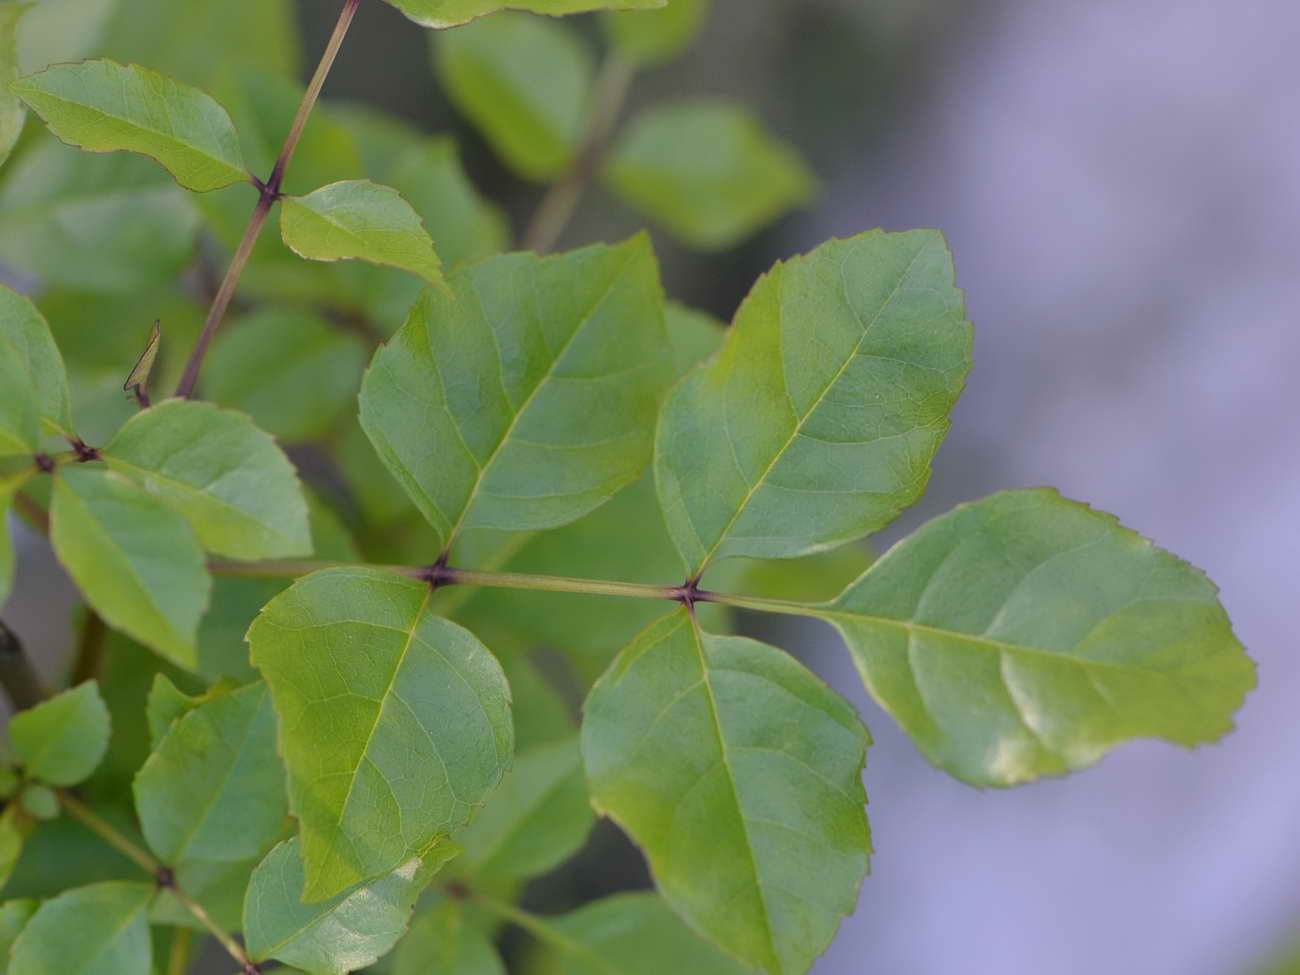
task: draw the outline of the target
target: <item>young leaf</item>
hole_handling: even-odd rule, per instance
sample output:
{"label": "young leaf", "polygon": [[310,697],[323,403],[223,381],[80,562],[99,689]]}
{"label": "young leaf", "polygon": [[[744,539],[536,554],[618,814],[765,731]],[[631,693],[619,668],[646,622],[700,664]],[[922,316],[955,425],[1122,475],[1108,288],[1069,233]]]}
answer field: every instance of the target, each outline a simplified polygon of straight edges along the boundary
{"label": "young leaf", "polygon": [[66,143],[94,152],[131,151],[150,156],[167,168],[183,188],[203,193],[249,179],[235,130],[227,112],[206,93],[137,65],[124,65],[108,60],[90,60],[56,65],[12,83],[11,89],[40,115],[52,132]]}
{"label": "young leaf", "polygon": [[1111,746],[1128,738],[1154,736],[1189,746],[1216,739],[1232,728],[1231,716],[1254,683],[1254,667],[1233,634],[1214,587],[1202,573],[1120,525],[1116,519],[1043,489],[999,493],[934,520],[892,550],[838,598],[817,611],[845,637],[868,690],[900,723],[934,763],[973,785],[1006,786],[1091,765]]}
{"label": "young leaf", "polygon": [[252,660],[269,682],[280,727],[280,752],[287,768],[290,808],[299,819],[306,873],[305,902],[318,902],[395,869],[463,825],[500,780],[514,751],[509,688],[498,662],[468,631],[428,612],[429,585],[374,568],[324,570],[301,579],[265,607],[248,632]]}
{"label": "young leaf", "polygon": [[649,66],[669,61],[681,54],[691,43],[699,32],[708,14],[711,0],[670,0],[664,8],[645,12],[605,13],[602,18],[605,32],[612,46],[625,58],[636,64]]}
{"label": "young leaf", "polygon": [[7,963],[11,946],[37,909],[39,903],[33,898],[17,898],[0,903],[0,959]]}
{"label": "young leaf", "polygon": [[506,9],[526,11],[554,16],[598,10],[645,9],[662,7],[666,0],[387,0],[413,21],[427,27],[440,29],[458,26],[490,13]]}
{"label": "young leaf", "polygon": [[61,468],[55,480],[51,510],[51,539],[56,554],[91,606],[104,620],[182,666],[192,668],[196,662],[195,640],[199,621],[208,602],[211,581],[201,549],[186,521],[117,473],[90,466]]}
{"label": "young leaf", "polygon": [[655,480],[669,530],[686,564],[697,574],[716,558],[738,555],[783,559],[833,547],[882,528],[921,494],[970,364],[971,335],[943,237],[932,231],[893,233],[875,231],[844,240],[833,240],[807,255],[778,265],[758,282],[740,309],[720,353],[677,386],[661,414],[656,443]]}
{"label": "young leaf", "polygon": [[17,354],[16,360],[18,367],[30,380],[35,389],[38,411],[50,432],[71,433],[70,404],[65,366],[46,321],[29,299],[0,284],[0,338],[12,344]]}
{"label": "young leaf", "polygon": [[545,182],[558,178],[570,166],[581,141],[593,72],[591,57],[567,25],[521,14],[502,14],[435,36],[435,67],[451,101],[474,123],[505,162],[530,181]]}
{"label": "young leaf", "polygon": [[536,876],[567,859],[582,846],[595,820],[588,799],[576,737],[541,745],[519,754],[504,782],[469,826],[454,837],[463,852],[458,864],[472,875],[487,874],[524,878]]}
{"label": "young leaf", "polygon": [[434,285],[441,281],[440,260],[419,216],[395,189],[366,180],[346,180],[322,187],[305,196],[286,198],[282,203],[281,232],[284,243],[303,258],[326,262],[354,258],[411,271]]}
{"label": "young leaf", "polygon": [[650,457],[650,430],[660,395],[671,377],[657,266],[647,238],[639,236],[615,247],[601,245],[545,259],[526,253],[493,258],[455,272],[448,279],[450,294],[428,290],[394,339],[377,352],[359,395],[361,422],[381,458],[428,519],[444,549],[466,528],[533,530],[571,522],[601,504],[638,476]]}
{"label": "young leaf", "polygon": [[110,731],[109,713],[100,695],[97,682],[90,680],[14,716],[9,727],[9,739],[15,755],[23,765],[27,776],[60,787],[74,785],[88,777],[100,762],[108,746]]}
{"label": "young leaf", "polygon": [[240,860],[260,855],[279,833],[287,812],[283,772],[276,751],[276,723],[269,692],[262,681],[202,703],[179,718],[134,778],[134,793],[142,830],[151,850],[164,862],[173,865],[185,859]]}
{"label": "young leaf", "polygon": [[815,191],[815,180],[793,148],[771,136],[747,110],[729,103],[697,101],[654,107],[635,120],[614,147],[604,176],[612,189],[637,210],[661,224],[688,245],[705,251],[729,248],[793,208],[809,202]]}
{"label": "young leaf", "polygon": [[414,903],[433,875],[455,852],[453,845],[444,842],[428,852],[423,860],[414,856],[394,871],[367,883],[354,886],[325,901],[303,904],[297,895],[304,885],[304,864],[297,838],[278,844],[252,875],[244,906],[244,931],[248,951],[255,962],[275,959],[314,975],[342,975],[369,965],[388,952],[407,929]]}
{"label": "young leaf", "polygon": [[37,405],[37,393],[20,357],[18,347],[6,337],[0,334],[0,459],[11,456],[30,456],[37,452],[40,441],[40,422]]}
{"label": "young leaf", "polygon": [[711,975],[743,975],[747,970],[703,940],[672,913],[659,895],[647,892],[619,894],[599,900],[563,916],[536,919],[540,951],[534,953],[529,971],[534,975],[660,975],[664,973],[697,973]]}
{"label": "young leaf", "polygon": [[290,310],[272,309],[254,313],[225,328],[211,347],[204,373],[204,388],[214,401],[249,414],[259,427],[284,442],[304,442],[324,437],[334,426],[342,413],[354,400],[366,359],[366,348],[362,339],[310,314]]}
{"label": "young leaf", "polygon": [[34,5],[34,3],[0,2],[0,166],[5,162],[18,139],[25,121],[25,113],[22,103],[8,87],[18,76],[17,28],[20,20]]}
{"label": "young leaf", "polygon": [[409,934],[401,940],[394,954],[392,969],[393,975],[507,975],[506,969],[490,938],[481,928],[469,922],[465,915],[464,905],[459,901],[448,898],[431,909],[422,911],[411,924]]}
{"label": "young leaf", "polygon": [[155,891],[149,884],[115,881],[94,884],[66,891],[41,905],[13,944],[7,975],[151,975],[152,951],[148,926],[148,908]]}
{"label": "young leaf", "polygon": [[784,652],[749,639],[703,634],[690,612],[680,608],[646,629],[629,645],[592,690],[583,709],[582,745],[594,807],[616,820],[645,851],[658,888],[670,906],[691,925],[745,963],[775,975],[804,972],[829,943],[842,916],[851,911],[868,864],[869,838],[860,778],[868,737],[851,707]]}
{"label": "young leaf", "polygon": [[133,393],[138,399],[147,394],[151,375],[157,359],[161,344],[161,335],[160,320],[156,319],[151,330],[143,350],[128,374],[122,385],[123,391]]}
{"label": "young leaf", "polygon": [[247,416],[201,401],[169,400],[136,414],[101,451],[104,459],[112,468],[139,480],[153,494],[187,518],[204,547],[214,553],[244,560],[309,555],[312,549],[306,501],[293,466],[270,436],[257,428]]}

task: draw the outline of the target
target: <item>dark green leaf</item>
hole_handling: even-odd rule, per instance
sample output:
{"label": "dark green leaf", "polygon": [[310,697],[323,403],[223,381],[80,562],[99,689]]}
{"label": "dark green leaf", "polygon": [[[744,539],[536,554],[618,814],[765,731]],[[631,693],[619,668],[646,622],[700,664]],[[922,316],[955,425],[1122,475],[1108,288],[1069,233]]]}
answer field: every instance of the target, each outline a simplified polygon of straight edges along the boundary
{"label": "dark green leaf", "polygon": [[509,689],[498,662],[468,631],[427,611],[431,590],[427,584],[377,569],[329,569],[303,578],[268,604],[248,632],[252,659],[270,684],[280,725],[280,748],[288,773],[290,806],[300,822],[307,879],[303,900],[315,903],[395,869],[462,826],[500,780],[513,752]]}
{"label": "dark green leaf", "polygon": [[207,550],[241,560],[306,555],[312,553],[307,506],[294,468],[270,436],[257,428],[247,416],[204,402],[172,399],[136,414],[103,449],[103,456],[110,466],[141,481],[151,492],[186,517]]}
{"label": "dark green leaf", "polygon": [[932,522],[882,557],[868,573],[818,613],[840,629],[870,692],[896,718],[933,762],[960,778],[978,785],[1009,785],[1090,765],[1114,744],[1134,737],[1159,737],[1188,746],[1217,739],[1232,728],[1231,716],[1254,683],[1254,667],[1235,637],[1212,584],[1201,572],[1121,526],[1114,518],[1043,489],[1002,493],[962,507]]}
{"label": "dark green leaf", "polygon": [[88,777],[101,760],[108,745],[110,730],[109,713],[99,693],[97,682],[92,679],[14,716],[9,727],[9,739],[15,754],[30,777],[59,786],[73,785]]}
{"label": "dark green leaf", "polygon": [[815,191],[815,180],[794,149],[767,133],[760,122],[742,107],[721,102],[698,101],[654,107],[636,119],[613,148],[605,176],[612,189],[638,210],[662,225],[686,244],[705,250],[725,249],[741,241],[791,209],[809,202]]}
{"label": "dark green leaf", "polygon": [[154,894],[154,887],[144,883],[106,882],[66,891],[41,905],[14,943],[10,956],[9,975],[151,975],[152,954],[147,919],[149,904]]}
{"label": "dark green leaf", "polygon": [[276,723],[267,686],[260,682],[202,703],[178,718],[135,778],[134,791],[142,828],[151,849],[166,863],[173,865],[186,859],[243,860],[260,854],[277,837],[287,812],[283,772],[276,751]]}
{"label": "dark green leaf", "polygon": [[16,352],[16,365],[30,380],[35,389],[38,411],[50,432],[71,433],[72,429],[67,378],[62,358],[45,319],[29,299],[4,286],[0,286],[0,338],[11,342]]}
{"label": "dark green leaf", "polygon": [[103,619],[184,667],[193,667],[196,661],[195,639],[200,618],[207,604],[211,582],[199,544],[183,519],[122,476],[99,467],[62,467],[55,481],[51,511],[51,538],[55,552],[90,604]]}
{"label": "dark green leaf", "polygon": [[830,942],[841,917],[852,910],[867,866],[869,840],[861,781],[867,736],[851,707],[787,654],[750,639],[705,635],[689,612],[680,608],[642,632],[595,685],[584,707],[582,744],[594,807],[615,819],[646,852],[658,889],[672,908],[700,932],[749,965],[776,975],[806,971]]}
{"label": "dark green leaf", "polygon": [[424,26],[441,29],[465,24],[478,17],[504,9],[522,10],[554,16],[604,9],[640,9],[661,7],[666,0],[387,0],[411,19]]}
{"label": "dark green leaf", "polygon": [[547,259],[523,253],[490,259],[455,272],[448,278],[451,294],[428,290],[396,337],[376,354],[360,394],[362,424],[383,460],[433,526],[444,548],[465,528],[528,530],[562,525],[597,507],[638,476],[648,459],[652,418],[671,373],[662,321],[662,292],[648,239],[641,235],[617,247],[597,246]]}
{"label": "dark green leaf", "polygon": [[236,132],[226,111],[206,93],[138,65],[124,65],[108,60],[92,60],[76,63],[59,64],[13,83],[12,90],[37,112],[56,136],[72,145],[95,152],[130,151],[151,156],[169,170],[181,186],[197,192],[205,192],[248,179]]}
{"label": "dark green leaf", "polygon": [[433,875],[455,852],[454,846],[445,842],[430,850],[423,860],[413,857],[396,870],[370,882],[354,886],[325,901],[303,904],[297,895],[304,885],[304,866],[297,838],[279,844],[253,873],[245,902],[244,927],[247,949],[255,962],[273,958],[314,975],[340,975],[371,964],[390,950],[407,929],[414,903]]}
{"label": "dark green leaf", "polygon": [[661,416],[656,445],[656,484],[671,536],[694,574],[715,559],[734,555],[784,559],[829,548],[880,529],[920,496],[970,365],[971,334],[943,238],[931,230],[894,234],[875,231],[845,240],[834,240],[806,256],[779,264],[759,281],[740,309],[720,353],[699,368],[674,390]]}
{"label": "dark green leaf", "polygon": [[[557,178],[571,165],[582,138],[593,69],[590,56],[573,32],[564,24],[522,14],[502,14],[435,36],[435,66],[451,100],[481,131],[504,161],[526,178],[543,183]],[[489,0],[467,0],[490,10],[500,5]]]}
{"label": "dark green leaf", "polygon": [[664,9],[644,12],[610,13],[603,14],[603,25],[611,44],[622,56],[639,65],[653,65],[672,60],[689,46],[701,28],[708,14],[711,0],[670,0]]}

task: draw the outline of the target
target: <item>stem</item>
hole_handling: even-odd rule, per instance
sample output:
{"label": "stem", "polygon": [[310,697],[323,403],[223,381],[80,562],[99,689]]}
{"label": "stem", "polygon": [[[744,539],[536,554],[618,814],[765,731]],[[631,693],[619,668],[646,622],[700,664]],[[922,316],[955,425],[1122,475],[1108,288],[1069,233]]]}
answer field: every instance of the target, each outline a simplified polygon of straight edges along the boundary
{"label": "stem", "polygon": [[167,968],[167,975],[185,975],[190,966],[193,950],[193,931],[187,927],[177,926],[172,929],[172,939]]}
{"label": "stem", "polygon": [[49,693],[31,664],[18,637],[0,620],[0,684],[16,712],[33,707],[48,697]]}
{"label": "stem", "polygon": [[87,606],[80,631],[72,669],[69,679],[70,686],[75,686],[87,680],[97,677],[100,671],[107,634],[107,628],[101,617],[91,608]]}
{"label": "stem", "polygon": [[593,110],[572,167],[565,177],[550,187],[529,224],[523,239],[523,249],[542,253],[550,251],[571,220],[581,198],[593,180],[606,151],[611,133],[624,105],[636,69],[633,63],[614,53],[605,59],[593,90]]}
{"label": "stem", "polygon": [[242,946],[213,920],[203,907],[181,888],[173,884],[168,889],[187,910],[195,917],[222,946],[228,954],[240,964],[245,972],[258,971],[250,957]]}
{"label": "stem", "polygon": [[827,614],[825,609],[814,604],[807,604],[786,600],[725,594],[702,590],[695,599],[699,602],[710,602],[755,611],[820,618],[825,618]]}
{"label": "stem", "polygon": [[58,794],[64,809],[129,859],[151,874],[156,875],[165,866],[147,851],[136,844],[65,789],[59,789]]}
{"label": "stem", "polygon": [[48,536],[50,532],[50,522],[48,513],[34,500],[24,492],[19,491],[14,496],[14,506],[19,515],[27,521],[29,525],[43,535]]}
{"label": "stem", "polygon": [[448,585],[457,584],[539,591],[561,592],[657,599],[680,599],[680,587],[648,585],[622,582],[514,573],[487,572],[449,568],[439,574],[439,583]]}
{"label": "stem", "polygon": [[346,0],[337,24],[305,93],[269,179],[264,184],[254,179],[261,192],[252,217],[214,299],[202,331],[175,392],[178,398],[187,398],[192,394],[205,354],[227,310],[240,278],[273,205],[280,197],[284,175],[361,0]]}

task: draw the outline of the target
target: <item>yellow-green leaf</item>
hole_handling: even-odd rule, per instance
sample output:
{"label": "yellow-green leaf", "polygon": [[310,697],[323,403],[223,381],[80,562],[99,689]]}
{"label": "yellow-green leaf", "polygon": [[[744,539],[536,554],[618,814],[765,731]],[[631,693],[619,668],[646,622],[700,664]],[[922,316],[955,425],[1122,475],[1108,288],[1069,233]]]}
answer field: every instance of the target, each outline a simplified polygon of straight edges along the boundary
{"label": "yellow-green leaf", "polygon": [[495,11],[510,9],[557,16],[603,9],[646,9],[663,7],[665,0],[387,0],[415,22],[427,27],[440,29],[458,26]]}

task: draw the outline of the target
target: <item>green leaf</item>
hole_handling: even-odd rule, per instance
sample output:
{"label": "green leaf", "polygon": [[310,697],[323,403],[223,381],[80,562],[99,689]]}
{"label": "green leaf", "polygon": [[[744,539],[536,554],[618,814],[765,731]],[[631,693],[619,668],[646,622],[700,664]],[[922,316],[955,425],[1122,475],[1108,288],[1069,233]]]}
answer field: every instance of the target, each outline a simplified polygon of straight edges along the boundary
{"label": "green leaf", "polygon": [[245,901],[244,928],[247,949],[256,963],[273,958],[314,975],[340,975],[369,965],[388,952],[406,931],[415,901],[434,874],[456,851],[447,842],[430,851],[423,860],[415,856],[396,870],[370,882],[348,888],[326,901],[302,904],[297,895],[304,883],[304,864],[297,838],[279,844],[253,873]]}
{"label": "green leaf", "polygon": [[150,752],[156,750],[177,720],[187,714],[202,703],[203,697],[184,694],[165,674],[156,674],[150,687],[146,701],[146,718],[149,731],[151,745]]}
{"label": "green leaf", "polygon": [[13,944],[10,957],[9,975],[151,975],[152,953],[147,921],[149,905],[155,889],[149,884],[124,882],[105,882],[67,891],[41,905]]}
{"label": "green leaf", "polygon": [[164,862],[173,865],[185,859],[240,860],[259,855],[278,835],[287,812],[283,773],[276,751],[276,721],[266,684],[260,682],[200,704],[180,717],[135,777],[134,789],[141,826],[150,848]]}
{"label": "green leaf", "polygon": [[506,9],[526,11],[554,16],[598,10],[645,9],[663,7],[665,0],[387,0],[413,21],[427,27],[440,29],[458,26],[487,14]]}
{"label": "green leaf", "polygon": [[662,225],[685,244],[705,251],[729,248],[789,211],[812,200],[817,182],[793,148],[769,134],[758,120],[740,106],[714,101],[694,101],[653,107],[635,119],[614,147],[604,175],[610,187],[631,206]]}
{"label": "green leaf", "polygon": [[306,501],[293,466],[269,435],[258,429],[247,416],[204,402],[171,399],[135,415],[102,450],[104,460],[113,468],[141,481],[149,491],[186,517],[205,548],[217,554],[247,560],[308,555],[312,550]]}
{"label": "green leaf", "polygon": [[19,822],[19,811],[16,804],[8,803],[0,816],[0,888],[5,888],[24,850],[25,840],[25,833]]}
{"label": "green leaf", "polygon": [[71,433],[72,427],[67,377],[62,358],[45,319],[30,300],[7,287],[0,285],[0,338],[9,341],[17,351],[17,366],[30,380],[35,389],[39,414],[51,432]]}
{"label": "green leaf", "polygon": [[20,353],[16,345],[0,334],[0,458],[11,456],[30,456],[37,452],[40,441],[40,423],[37,395],[30,376],[20,360]]}
{"label": "green leaf", "polygon": [[59,64],[19,80],[10,86],[45,122],[52,132],[66,143],[94,152],[131,151],[150,156],[167,168],[182,187],[197,192],[206,192],[249,179],[234,126],[225,110],[204,92],[137,65],[124,65],[108,60],[90,60],[77,63]]}
{"label": "green leaf", "polygon": [[121,475],[95,467],[61,467],[55,480],[51,510],[51,538],[56,555],[77,584],[89,604],[105,621],[184,667],[193,667],[196,661],[195,641],[198,624],[207,604],[211,582],[200,546],[184,520]]}
{"label": "green leaf", "polygon": [[872,552],[863,544],[855,542],[835,549],[793,559],[781,560],[734,559],[720,565],[715,572],[715,578],[722,577],[727,581],[716,583],[721,590],[752,596],[807,602],[817,602],[833,599],[872,565]]}
{"label": "green leaf", "polygon": [[7,969],[10,950],[13,943],[37,909],[39,903],[33,898],[18,898],[6,901],[0,905],[0,963]]}
{"label": "green leaf", "polygon": [[448,898],[431,909],[423,911],[412,922],[409,933],[398,945],[393,958],[392,975],[507,975],[505,966],[486,933],[466,919],[464,905],[459,901]]}
{"label": "green leaf", "polygon": [[255,313],[230,324],[214,342],[203,373],[205,394],[225,406],[247,412],[261,429],[286,442],[301,442],[322,438],[334,427],[344,409],[354,400],[366,359],[366,346],[360,337],[309,314],[286,310],[268,310]]}
{"label": "green leaf", "polygon": [[284,242],[302,258],[326,262],[347,259],[361,259],[373,264],[392,266],[413,272],[434,285],[441,281],[440,260],[419,216],[395,189],[365,180],[346,180],[322,187],[303,197],[289,197],[282,201],[281,232]]}
{"label": "green leaf", "polygon": [[933,231],[871,232],[845,240],[834,240],[803,257],[779,264],[758,282],[738,312],[721,352],[678,385],[665,405],[658,429],[655,466],[658,492],[670,532],[684,560],[697,574],[716,558],[739,555],[784,559],[836,546],[882,528],[921,495],[970,364],[971,334],[943,238]]}
{"label": "green leaf", "polygon": [[31,471],[26,471],[7,477],[0,477],[0,610],[2,610],[11,590],[15,568],[15,552],[10,534],[8,512],[14,496],[31,476]]}
{"label": "green leaf", "polygon": [[523,878],[539,875],[567,859],[582,846],[595,820],[588,799],[577,741],[576,737],[537,746],[519,754],[509,775],[469,826],[455,836],[463,851],[458,863],[472,875],[488,873]]}
{"label": "green leaf", "polygon": [[0,166],[7,160],[22,131],[25,120],[25,113],[22,103],[9,88],[10,83],[17,79],[19,73],[17,43],[17,32],[19,21],[35,5],[31,3],[3,2],[0,6]]}
{"label": "green leaf", "polygon": [[704,634],[686,609],[678,609],[642,632],[595,685],[584,707],[582,745],[594,807],[618,822],[646,852],[659,892],[688,923],[745,963],[775,975],[806,971],[831,940],[841,917],[852,910],[867,866],[869,839],[860,777],[868,738],[851,707],[787,654],[753,640]]}
{"label": "green leaf", "polygon": [[593,72],[591,56],[567,25],[521,14],[502,14],[435,36],[435,67],[450,99],[478,128],[502,159],[523,177],[540,183],[555,180],[571,166],[582,138]]}
{"label": "green leaf", "polygon": [[[255,858],[237,861],[185,860],[175,870],[177,886],[200,903],[211,919],[223,929],[233,933],[242,930],[243,903],[252,873],[264,858],[265,849]],[[150,914],[151,923],[182,926],[206,933],[207,929],[171,891],[163,889],[155,901]],[[285,829],[277,839],[289,835]]]}
{"label": "green leaf", "polygon": [[665,327],[674,355],[676,375],[683,376],[696,364],[714,355],[723,342],[725,326],[710,315],[670,301],[665,307]]}
{"label": "green leaf", "polygon": [[364,381],[360,398],[362,424],[381,458],[433,526],[444,548],[465,528],[531,530],[562,525],[591,511],[641,474],[650,454],[650,431],[660,395],[671,378],[657,266],[647,238],[639,236],[613,248],[601,245],[550,258],[521,253],[493,258],[457,271],[448,280],[450,294],[428,290],[394,339],[378,351]]}
{"label": "green leaf", "polygon": [[290,807],[299,820],[307,878],[304,901],[317,902],[395,869],[463,825],[501,779],[513,752],[509,688],[496,658],[466,630],[427,611],[432,590],[427,584],[377,569],[330,569],[304,577],[266,606],[248,632],[252,660],[269,682],[280,726],[280,752],[287,767]]}
{"label": "green leaf", "polygon": [[62,812],[58,797],[49,787],[35,783],[30,783],[25,787],[18,800],[20,806],[26,814],[37,820],[47,821],[55,818]]}
{"label": "green leaf", "polygon": [[834,601],[816,610],[844,636],[869,691],[899,722],[934,763],[971,784],[1005,786],[1087,766],[1118,742],[1135,737],[1159,737],[1188,746],[1217,739],[1232,728],[1231,716],[1254,685],[1254,670],[1218,601],[1216,588],[1202,573],[1120,525],[1115,518],[1042,489],[999,493],[932,521],[896,547]]}
{"label": "green leaf", "polygon": [[533,954],[529,970],[532,975],[659,975],[663,973],[696,973],[712,975],[741,975],[747,970],[703,940],[677,918],[658,895],[648,892],[619,894],[591,903],[564,916],[539,918],[533,933],[539,938],[541,950]]}
{"label": "green leaf", "polygon": [[110,731],[109,713],[100,695],[97,682],[90,680],[14,716],[9,729],[10,742],[16,756],[23,765],[27,776],[58,786],[74,785],[88,777],[102,759],[108,744]]}
{"label": "green leaf", "polygon": [[16,158],[0,190],[0,258],[40,277],[44,284],[119,293],[136,292],[176,278],[190,258],[199,217],[188,195],[165,174],[143,158],[127,155],[93,157],[49,140]]}
{"label": "green leaf", "polygon": [[604,14],[602,19],[606,34],[612,46],[621,56],[638,65],[656,65],[672,60],[688,48],[702,27],[709,11],[710,0],[670,0],[665,8],[653,11]]}

